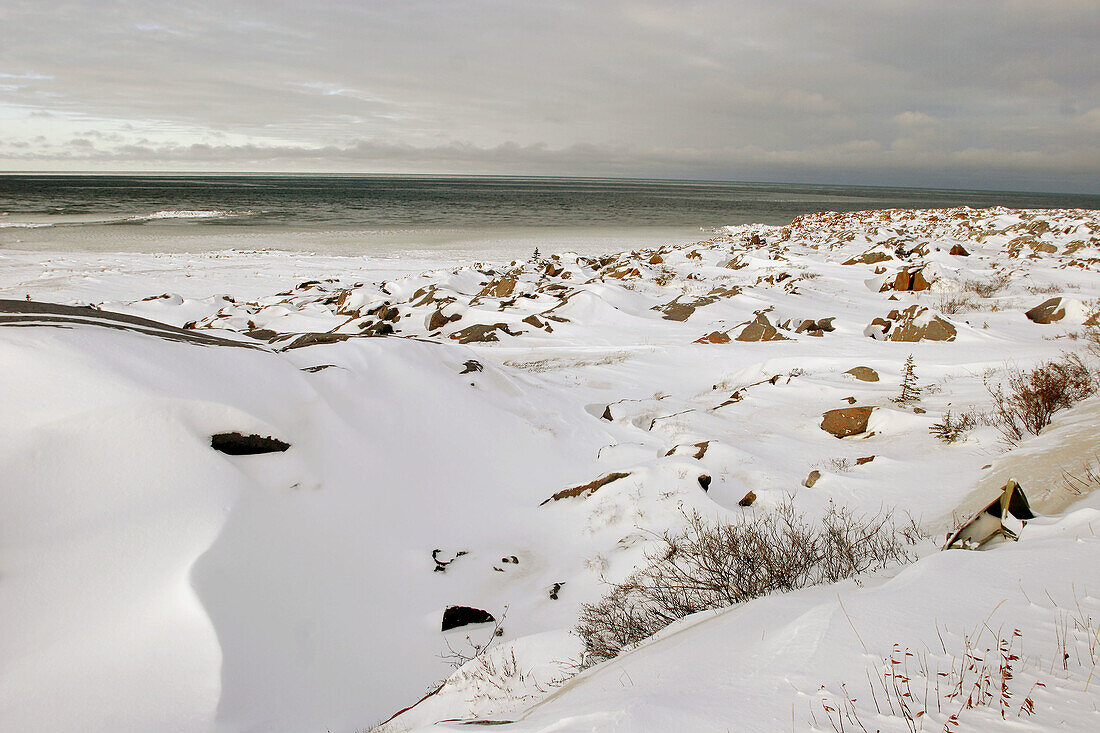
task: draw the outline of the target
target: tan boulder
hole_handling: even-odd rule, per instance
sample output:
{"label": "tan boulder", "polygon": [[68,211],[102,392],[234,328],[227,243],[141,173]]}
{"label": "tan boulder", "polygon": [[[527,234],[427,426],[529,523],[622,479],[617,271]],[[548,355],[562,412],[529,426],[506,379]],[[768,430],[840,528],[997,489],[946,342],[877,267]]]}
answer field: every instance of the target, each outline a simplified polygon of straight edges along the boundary
{"label": "tan boulder", "polygon": [[953,341],[957,334],[955,326],[926,308],[915,304],[901,311],[893,310],[885,318],[875,318],[863,333],[873,338],[899,342],[917,342],[925,340],[940,341]]}
{"label": "tan boulder", "polygon": [[803,485],[808,488],[812,488],[816,482],[820,479],[821,475],[820,471],[815,469],[810,472],[805,480],[804,479]]}
{"label": "tan boulder", "polygon": [[785,340],[789,340],[787,336],[782,335],[778,330],[769,320],[763,312],[759,312],[756,316],[754,320],[746,324],[735,340],[742,342],[751,342]]}
{"label": "tan boulder", "polygon": [[844,372],[851,375],[857,379],[866,382],[879,382],[879,375],[874,369],[864,366],[857,366]]}
{"label": "tan boulder", "polygon": [[820,428],[838,438],[842,438],[866,432],[869,419],[874,408],[869,406],[842,408],[827,411],[823,414]]}

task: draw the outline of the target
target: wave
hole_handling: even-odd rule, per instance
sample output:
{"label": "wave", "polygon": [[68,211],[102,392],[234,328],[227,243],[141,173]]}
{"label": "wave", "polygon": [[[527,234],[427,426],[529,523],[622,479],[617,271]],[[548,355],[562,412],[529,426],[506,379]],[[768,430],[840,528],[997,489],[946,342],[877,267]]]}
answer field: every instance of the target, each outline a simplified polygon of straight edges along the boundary
{"label": "wave", "polygon": [[239,212],[234,212],[218,210],[161,210],[151,214],[128,217],[122,221],[150,221],[168,219],[203,219],[224,218],[251,214],[251,211]]}
{"label": "wave", "polygon": [[193,221],[204,221],[248,217],[257,214],[251,210],[232,211],[228,210],[160,210],[146,214],[138,214],[121,217],[102,217],[42,216],[33,220],[11,221],[6,220],[8,213],[0,213],[0,228],[14,228],[27,229],[118,225],[142,225],[150,222]]}

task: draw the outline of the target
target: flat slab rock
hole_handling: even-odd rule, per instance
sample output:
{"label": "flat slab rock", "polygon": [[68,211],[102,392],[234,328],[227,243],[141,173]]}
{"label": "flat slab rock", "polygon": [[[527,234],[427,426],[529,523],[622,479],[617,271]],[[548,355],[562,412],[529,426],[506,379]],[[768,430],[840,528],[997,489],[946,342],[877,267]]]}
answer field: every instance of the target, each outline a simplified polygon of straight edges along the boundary
{"label": "flat slab rock", "polygon": [[870,406],[863,406],[859,407],[843,408],[826,411],[822,416],[821,429],[833,435],[838,438],[842,438],[866,432],[870,416],[874,409]]}

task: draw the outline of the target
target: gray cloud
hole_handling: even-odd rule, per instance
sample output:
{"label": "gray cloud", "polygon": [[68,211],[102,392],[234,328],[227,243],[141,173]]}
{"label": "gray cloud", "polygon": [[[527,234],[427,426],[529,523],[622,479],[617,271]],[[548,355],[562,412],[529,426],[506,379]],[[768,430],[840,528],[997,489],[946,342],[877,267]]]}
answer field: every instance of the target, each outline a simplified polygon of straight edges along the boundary
{"label": "gray cloud", "polygon": [[[1100,17],[1093,0],[858,1],[650,2],[615,0],[600,3],[473,0],[390,3],[345,0],[296,5],[255,2],[148,2],[93,4],[8,2],[0,12],[6,39],[0,57],[0,120],[4,139],[30,141],[47,122],[50,143],[16,151],[0,146],[0,168],[128,168],[460,172],[637,175],[1100,190]],[[96,142],[75,154],[72,138]]]}

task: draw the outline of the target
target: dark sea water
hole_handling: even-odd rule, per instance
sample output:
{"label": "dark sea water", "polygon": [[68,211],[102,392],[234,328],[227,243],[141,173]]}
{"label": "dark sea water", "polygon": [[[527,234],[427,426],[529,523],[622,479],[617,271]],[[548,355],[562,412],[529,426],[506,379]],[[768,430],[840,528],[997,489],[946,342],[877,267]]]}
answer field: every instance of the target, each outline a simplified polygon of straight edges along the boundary
{"label": "dark sea water", "polygon": [[746,223],[785,224],[802,214],[818,211],[973,206],[1100,208],[1100,196],[787,184],[544,178],[278,176],[126,176],[0,175],[0,247],[73,251],[205,251],[220,249],[282,249],[393,256],[406,252],[529,253],[532,246],[580,251],[699,239],[716,226]]}

